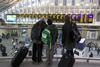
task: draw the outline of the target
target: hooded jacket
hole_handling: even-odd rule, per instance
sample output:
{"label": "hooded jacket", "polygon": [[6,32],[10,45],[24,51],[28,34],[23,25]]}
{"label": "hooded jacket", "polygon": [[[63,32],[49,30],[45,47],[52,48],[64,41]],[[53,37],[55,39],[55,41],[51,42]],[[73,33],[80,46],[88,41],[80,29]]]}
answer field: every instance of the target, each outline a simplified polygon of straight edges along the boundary
{"label": "hooded jacket", "polygon": [[47,29],[49,29],[51,33],[52,42],[50,43],[53,45],[55,45],[56,42],[58,37],[58,30],[56,26],[57,25],[52,24],[50,25],[49,26],[48,24]]}
{"label": "hooded jacket", "polygon": [[33,40],[37,40],[41,41],[42,32],[45,28],[47,26],[45,22],[43,20],[38,22],[32,27],[31,34],[31,38],[32,42]]}

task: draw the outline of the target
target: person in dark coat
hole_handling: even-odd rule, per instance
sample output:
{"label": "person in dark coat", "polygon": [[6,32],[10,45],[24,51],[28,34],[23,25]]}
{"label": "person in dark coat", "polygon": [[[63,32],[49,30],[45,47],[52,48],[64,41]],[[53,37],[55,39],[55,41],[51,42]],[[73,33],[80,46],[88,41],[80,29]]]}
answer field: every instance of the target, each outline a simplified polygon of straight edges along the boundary
{"label": "person in dark coat", "polygon": [[97,50],[97,54],[98,56],[100,52],[100,48],[98,48]]}
{"label": "person in dark coat", "polygon": [[33,62],[41,62],[42,60],[42,54],[43,44],[41,40],[42,32],[45,28],[47,26],[44,20],[41,20],[39,21],[35,24],[34,25],[32,28],[31,33],[31,39],[33,43],[32,50],[32,58]]}
{"label": "person in dark coat", "polygon": [[[71,53],[71,54],[74,58],[73,48],[75,48],[76,43],[74,39],[73,40],[74,36],[73,31],[72,33],[73,27],[75,28],[73,29],[77,29],[77,28],[76,24],[70,21],[70,15],[66,15],[65,18],[65,23],[62,27],[62,41],[63,49],[64,47],[67,51],[67,52]],[[74,26],[73,26],[73,25],[74,25]]]}
{"label": "person in dark coat", "polygon": [[[50,65],[52,64],[53,54],[54,56],[54,51],[56,43],[58,36],[58,30],[56,26],[56,25],[53,24],[53,22],[52,18],[48,18],[47,23],[48,25],[46,29],[50,30],[51,34],[50,34],[52,39],[51,40],[51,49],[48,45],[47,47],[47,51],[45,52],[47,52],[46,57],[47,55],[47,64]],[[49,45],[50,45],[50,44],[49,43]]]}

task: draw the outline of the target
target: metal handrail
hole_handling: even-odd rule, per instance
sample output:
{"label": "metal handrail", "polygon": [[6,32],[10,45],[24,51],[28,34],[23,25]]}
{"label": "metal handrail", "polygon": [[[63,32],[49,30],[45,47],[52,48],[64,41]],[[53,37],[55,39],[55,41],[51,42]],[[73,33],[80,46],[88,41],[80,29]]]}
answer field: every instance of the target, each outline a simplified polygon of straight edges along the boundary
{"label": "metal handrail", "polygon": [[[80,59],[83,60],[87,60],[85,61],[89,62],[89,60],[100,60],[100,58],[88,57],[75,57],[76,60]],[[9,59],[12,59],[14,57],[0,57],[0,61],[1,60],[7,59],[5,60]],[[33,57],[30,56],[28,56],[24,59],[31,59]],[[54,59],[60,59],[62,57],[54,57]],[[44,59],[47,57],[45,56],[46,57],[41,57]]]}
{"label": "metal handrail", "polygon": [[[24,28],[27,29],[31,29],[33,27],[12,27],[8,26],[10,27],[4,26],[0,26],[0,29],[12,29],[12,28],[16,29],[20,29]],[[79,28],[79,30],[88,30],[99,31],[100,29],[96,29],[84,28]],[[61,28],[57,28],[60,30],[61,30]]]}

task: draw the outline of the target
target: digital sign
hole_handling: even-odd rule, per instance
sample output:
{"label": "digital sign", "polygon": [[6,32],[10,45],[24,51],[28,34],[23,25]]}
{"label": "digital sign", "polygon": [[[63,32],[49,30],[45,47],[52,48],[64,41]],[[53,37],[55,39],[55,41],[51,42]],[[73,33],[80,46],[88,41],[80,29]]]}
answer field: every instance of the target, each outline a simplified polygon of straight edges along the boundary
{"label": "digital sign", "polygon": [[81,23],[92,23],[93,22],[93,18],[94,18],[93,14],[71,14],[71,20],[72,22]]}
{"label": "digital sign", "polygon": [[17,16],[16,15],[8,14],[7,13],[6,18],[7,23],[16,23]]}
{"label": "digital sign", "polygon": [[[53,21],[57,22],[57,23],[61,23],[64,22],[64,19],[65,19],[65,14],[16,14],[16,15],[7,15],[7,21],[12,23],[16,23],[16,18],[18,22],[29,22],[30,20],[32,20],[31,22],[37,22],[37,21],[32,21],[36,19],[40,19],[44,17],[45,18],[51,17],[53,19]],[[94,15],[93,14],[67,14],[67,15],[70,15],[71,19],[71,21],[76,23],[92,23],[93,22]],[[24,21],[23,21],[23,19],[20,19],[20,18],[24,18]],[[67,18],[66,18],[67,19]],[[19,19],[20,19],[20,20]],[[19,21],[18,20],[19,20]]]}

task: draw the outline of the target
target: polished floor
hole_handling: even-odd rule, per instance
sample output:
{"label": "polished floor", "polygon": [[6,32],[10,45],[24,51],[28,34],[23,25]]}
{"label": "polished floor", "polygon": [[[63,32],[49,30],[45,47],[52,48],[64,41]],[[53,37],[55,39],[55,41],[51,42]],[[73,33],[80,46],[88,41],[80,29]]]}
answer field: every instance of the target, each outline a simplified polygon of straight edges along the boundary
{"label": "polished floor", "polygon": [[[37,64],[36,63],[34,64],[30,61],[32,60],[27,60],[29,59],[25,60],[24,61],[20,66],[20,67],[58,67],[57,64],[58,66],[58,61],[53,61],[53,64],[48,66],[47,66],[45,60],[43,63]],[[100,67],[100,60],[97,64],[97,62],[88,62],[90,63],[84,62],[76,61],[74,65],[74,67]],[[11,67],[10,62],[10,60],[0,60],[0,67]]]}

